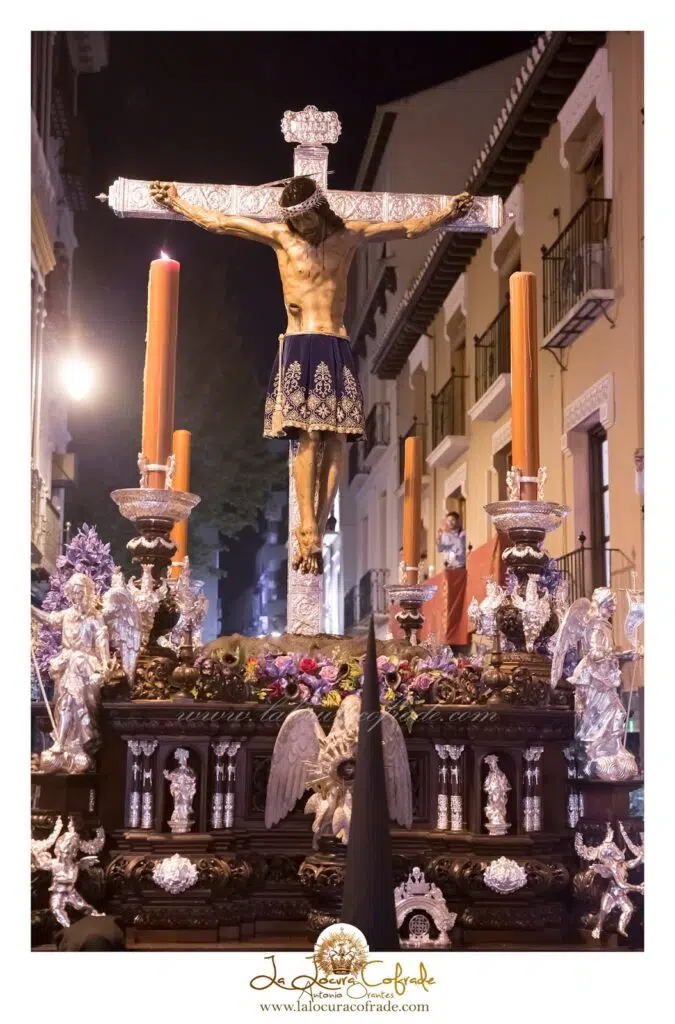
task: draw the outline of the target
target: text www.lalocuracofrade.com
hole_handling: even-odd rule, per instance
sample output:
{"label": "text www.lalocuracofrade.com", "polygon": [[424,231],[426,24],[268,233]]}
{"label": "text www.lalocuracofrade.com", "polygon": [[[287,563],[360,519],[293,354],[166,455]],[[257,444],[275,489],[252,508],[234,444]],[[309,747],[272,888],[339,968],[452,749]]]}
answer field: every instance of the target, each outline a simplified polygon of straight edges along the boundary
{"label": "text www.lalocuracofrade.com", "polygon": [[430,1006],[426,1003],[399,1003],[393,1000],[387,1000],[377,1003],[372,1001],[360,1002],[323,1002],[313,1001],[309,1003],[302,1002],[288,1003],[259,1003],[262,1012],[320,1012],[403,1012],[428,1012]]}

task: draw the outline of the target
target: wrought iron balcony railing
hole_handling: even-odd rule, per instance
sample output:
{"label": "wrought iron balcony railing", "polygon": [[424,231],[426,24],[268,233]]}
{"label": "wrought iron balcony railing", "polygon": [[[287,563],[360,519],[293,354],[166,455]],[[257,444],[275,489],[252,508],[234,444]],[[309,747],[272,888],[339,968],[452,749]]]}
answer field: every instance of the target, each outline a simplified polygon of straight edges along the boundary
{"label": "wrought iron balcony railing", "polygon": [[390,441],[390,407],[388,402],[375,402],[366,418],[365,427],[366,438],[365,445],[364,458],[366,459],[377,446],[386,447]]}
{"label": "wrought iron balcony railing", "polygon": [[611,199],[591,199],[587,200],[551,246],[542,248],[543,270],[543,310],[545,347],[566,347],[601,314],[612,302],[609,236]]}
{"label": "wrought iron balcony railing", "polygon": [[482,336],[475,336],[475,356],[476,360],[475,377],[475,398],[476,402],[481,398],[501,374],[510,373],[511,369],[510,354],[510,306],[507,301]]}
{"label": "wrought iron balcony railing", "polygon": [[353,442],[349,445],[348,464],[348,483],[351,484],[356,477],[363,474],[367,474],[370,470],[365,464],[365,457],[364,450],[365,442],[361,441]]}
{"label": "wrought iron balcony railing", "polygon": [[568,595],[570,603],[582,596],[590,599],[595,588],[605,586],[617,588],[630,586],[630,576],[635,564],[618,548],[586,546],[586,535],[582,532],[578,537],[579,547],[555,559],[559,571],[566,577],[568,584]]}
{"label": "wrought iron balcony railing", "polygon": [[460,436],[466,434],[466,382],[469,377],[452,375],[437,395],[432,396],[432,444],[435,449],[445,437],[454,436]]}
{"label": "wrought iron balcony railing", "polygon": [[358,604],[358,588],[354,585],[346,594],[344,600],[344,628],[346,634],[354,628],[357,622]]}
{"label": "wrought iron balcony railing", "polygon": [[427,424],[419,421],[414,417],[411,425],[405,434],[399,437],[399,483],[402,485],[404,481],[405,467],[405,442],[408,437],[414,436],[418,436],[422,438],[422,453],[423,465],[426,465],[426,430]]}
{"label": "wrought iron balcony railing", "polygon": [[389,571],[385,569],[369,570],[359,580],[358,606],[358,621],[362,622],[369,618],[371,614],[380,615],[387,615],[387,602],[386,587]]}

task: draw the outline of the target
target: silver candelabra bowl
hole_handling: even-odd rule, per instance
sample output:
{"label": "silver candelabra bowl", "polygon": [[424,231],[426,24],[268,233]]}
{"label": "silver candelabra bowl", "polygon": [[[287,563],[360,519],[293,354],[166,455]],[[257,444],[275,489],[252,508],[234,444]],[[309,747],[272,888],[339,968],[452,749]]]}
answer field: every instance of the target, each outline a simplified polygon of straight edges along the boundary
{"label": "silver candelabra bowl", "polygon": [[397,621],[404,633],[408,644],[417,644],[419,640],[419,634],[425,620],[421,610],[423,604],[433,596],[437,589],[436,585],[424,584],[393,584],[387,586],[386,591],[391,602],[399,604],[400,610],[395,616]]}
{"label": "silver candelabra bowl", "polygon": [[191,493],[159,488],[129,488],[112,491],[111,496],[118,506],[122,516],[133,522],[153,519],[169,520],[173,523],[187,519],[193,509],[201,500],[199,496]]}

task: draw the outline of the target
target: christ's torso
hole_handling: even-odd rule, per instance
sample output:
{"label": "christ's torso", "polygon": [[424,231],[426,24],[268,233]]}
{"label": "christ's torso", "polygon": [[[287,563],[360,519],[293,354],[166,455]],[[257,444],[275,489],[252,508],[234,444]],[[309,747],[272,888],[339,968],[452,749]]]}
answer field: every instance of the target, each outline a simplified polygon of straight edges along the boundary
{"label": "christ's torso", "polygon": [[276,249],[288,321],[286,334],[319,333],[347,338],[344,320],[348,271],[358,243],[358,236],[344,229],[328,236],[325,241],[314,245],[286,228]]}

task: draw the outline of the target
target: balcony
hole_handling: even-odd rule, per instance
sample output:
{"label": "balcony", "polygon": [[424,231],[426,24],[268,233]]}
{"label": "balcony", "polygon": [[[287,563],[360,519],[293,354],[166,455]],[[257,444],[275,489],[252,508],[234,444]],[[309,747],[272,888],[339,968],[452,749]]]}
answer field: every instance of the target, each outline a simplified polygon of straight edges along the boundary
{"label": "balcony", "polygon": [[596,320],[607,311],[614,301],[614,292],[611,286],[611,264],[609,242],[609,228],[611,209],[611,199],[588,199],[551,247],[542,249],[544,287],[543,304],[544,326],[544,348],[557,349],[568,347]]}
{"label": "balcony", "polygon": [[426,462],[427,453],[426,436],[426,432],[427,423],[419,422],[415,416],[411,425],[405,434],[399,437],[399,485],[402,486],[404,482],[405,468],[405,443],[407,438],[413,436],[419,436],[422,440],[422,452],[423,462]]}
{"label": "balcony", "polygon": [[355,627],[357,620],[358,598],[358,591],[356,585],[349,590],[344,599],[344,631],[346,635]]}
{"label": "balcony", "polygon": [[620,589],[628,589],[631,585],[631,573],[635,570],[634,562],[618,548],[586,546],[586,537],[583,532],[578,536],[579,547],[555,559],[558,569],[566,580],[568,587],[568,598],[570,603],[581,597],[591,598],[594,589],[598,587],[610,587],[615,590]]}
{"label": "balcony", "polygon": [[509,407],[511,402],[510,321],[510,306],[507,301],[481,337],[475,336],[475,403],[467,413],[471,420],[497,421]]}
{"label": "balcony", "polygon": [[376,402],[372,407],[366,419],[365,426],[366,436],[364,454],[364,461],[366,466],[371,467],[377,462],[390,443],[390,406],[388,402]]}
{"label": "balcony", "polygon": [[365,442],[358,441],[349,444],[348,467],[348,484],[356,483],[359,487],[366,478],[371,469],[365,464],[364,452]]}
{"label": "balcony", "polygon": [[387,617],[387,600],[386,587],[389,571],[379,569],[377,570],[368,570],[360,579],[358,589],[358,608],[357,621],[362,625],[367,626],[371,615]]}
{"label": "balcony", "polygon": [[451,465],[468,448],[469,439],[466,433],[466,385],[467,377],[453,375],[437,395],[432,396],[432,442],[433,448],[426,460],[431,469]]}

